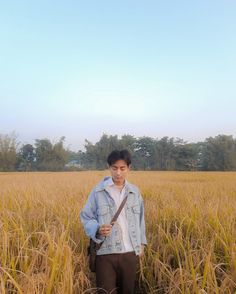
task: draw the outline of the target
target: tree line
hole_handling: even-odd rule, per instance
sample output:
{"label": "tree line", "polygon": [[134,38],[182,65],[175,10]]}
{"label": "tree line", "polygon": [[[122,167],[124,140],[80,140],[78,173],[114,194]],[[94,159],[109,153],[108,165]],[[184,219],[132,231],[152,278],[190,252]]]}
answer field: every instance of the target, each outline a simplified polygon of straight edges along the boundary
{"label": "tree line", "polygon": [[93,143],[85,139],[85,150],[72,151],[65,147],[65,137],[61,137],[55,144],[48,139],[36,139],[34,144],[20,144],[17,140],[15,135],[6,135],[0,134],[0,171],[53,171],[76,170],[102,170],[107,168],[106,161],[107,156],[113,149],[128,149],[132,156],[132,167],[134,170],[193,171],[236,171],[236,139],[231,135],[220,135],[213,137],[206,138],[204,142],[190,143],[186,142],[182,139],[178,138],[163,137],[159,139],[146,136],[137,138],[131,135],[124,135],[119,138],[117,135],[111,135],[103,134],[98,142]]}

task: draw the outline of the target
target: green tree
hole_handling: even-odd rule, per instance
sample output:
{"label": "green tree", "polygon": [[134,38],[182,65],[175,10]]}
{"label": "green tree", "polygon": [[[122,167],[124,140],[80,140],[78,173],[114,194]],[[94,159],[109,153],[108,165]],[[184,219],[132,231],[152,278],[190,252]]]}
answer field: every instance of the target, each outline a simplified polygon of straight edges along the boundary
{"label": "green tree", "polygon": [[86,151],[84,155],[85,156],[82,156],[83,160],[83,164],[85,168],[92,169],[96,169],[101,170],[106,169],[107,165],[106,161],[107,157],[107,156],[112,150],[121,148],[121,145],[117,135],[111,136],[113,135],[109,136],[107,134],[103,134],[99,141],[95,144],[93,144],[87,140],[85,140],[85,147]]}
{"label": "green tree", "polygon": [[176,150],[175,147],[175,143],[174,138],[162,137],[164,138],[162,138],[156,142],[156,153],[158,157],[157,160],[157,166],[156,166],[158,170],[175,170],[176,166],[176,158],[175,154]]}
{"label": "green tree", "polygon": [[64,145],[65,138],[64,136],[60,138],[59,142],[55,143],[52,150],[53,166],[53,170],[59,171],[64,169],[66,163],[68,159],[68,153],[65,149],[63,145]]}
{"label": "green tree", "polygon": [[106,160],[108,155],[112,150],[116,149],[120,149],[120,145],[119,143],[118,136],[117,135],[111,136],[113,135],[108,136],[107,134],[103,134],[99,141],[95,144],[95,148],[96,152],[95,151],[96,157],[96,169],[102,169],[100,170],[106,169],[107,165]]}
{"label": "green tree", "polygon": [[51,162],[53,159],[53,146],[49,139],[36,139],[35,142],[35,147],[36,161],[36,165],[38,170],[51,170]]}
{"label": "green tree", "polygon": [[215,137],[210,137],[206,139],[202,148],[201,165],[202,169],[205,170],[219,171],[236,170],[236,143],[232,136],[223,135],[219,135]]}
{"label": "green tree", "polygon": [[18,142],[17,142],[15,134],[14,133],[10,135],[4,135],[0,134],[0,171],[14,171],[16,166],[17,158],[17,150]]}
{"label": "green tree", "polygon": [[150,137],[144,136],[145,137],[138,138],[135,143],[135,151],[134,160],[134,165],[136,169],[149,170],[153,168],[154,157],[155,149],[155,141],[154,139]]}
{"label": "green tree", "polygon": [[63,170],[68,157],[68,154],[63,145],[65,138],[66,137],[60,137],[62,138],[58,142],[53,145],[48,139],[36,139],[35,146],[36,165],[38,170],[58,171]]}
{"label": "green tree", "polygon": [[29,144],[26,144],[22,146],[19,152],[17,158],[18,156],[17,165],[17,169],[23,171],[32,171],[35,167],[35,159],[36,161],[35,153],[35,149],[33,145]]}
{"label": "green tree", "polygon": [[176,170],[180,170],[184,171],[185,170],[190,171],[194,171],[198,169],[198,160],[199,148],[199,144],[193,144],[195,143],[187,144],[184,142],[180,144],[177,144],[175,148],[176,150],[175,154],[176,166]]}

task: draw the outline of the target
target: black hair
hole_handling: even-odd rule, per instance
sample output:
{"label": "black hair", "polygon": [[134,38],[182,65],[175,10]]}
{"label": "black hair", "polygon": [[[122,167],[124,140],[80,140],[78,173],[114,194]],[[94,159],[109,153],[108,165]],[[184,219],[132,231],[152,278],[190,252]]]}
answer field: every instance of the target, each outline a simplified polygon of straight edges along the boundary
{"label": "black hair", "polygon": [[107,162],[109,166],[113,165],[116,161],[120,160],[124,160],[126,163],[128,167],[131,163],[131,155],[129,151],[125,149],[122,150],[114,150],[109,154],[107,158]]}

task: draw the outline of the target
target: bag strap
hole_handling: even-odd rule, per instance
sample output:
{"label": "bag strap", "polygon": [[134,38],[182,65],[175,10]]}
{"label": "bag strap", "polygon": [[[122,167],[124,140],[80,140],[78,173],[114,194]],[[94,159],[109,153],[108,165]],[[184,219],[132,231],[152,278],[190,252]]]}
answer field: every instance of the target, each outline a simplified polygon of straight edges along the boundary
{"label": "bag strap", "polygon": [[113,217],[110,224],[113,226],[121,212],[126,202],[128,196],[126,196],[121,203],[117,211]]}

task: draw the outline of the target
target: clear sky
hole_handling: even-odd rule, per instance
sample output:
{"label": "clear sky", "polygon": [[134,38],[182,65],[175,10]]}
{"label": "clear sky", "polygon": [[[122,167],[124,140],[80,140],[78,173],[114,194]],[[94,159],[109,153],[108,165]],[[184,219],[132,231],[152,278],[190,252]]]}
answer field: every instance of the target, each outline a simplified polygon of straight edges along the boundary
{"label": "clear sky", "polygon": [[0,1],[0,133],[5,134],[15,131],[22,143],[34,143],[34,139],[47,138],[55,141],[64,135],[66,139],[66,145],[75,150],[83,147],[85,138],[95,143],[103,133],[115,135],[129,134],[139,137],[144,135],[159,138],[165,136],[182,138],[187,141],[199,141],[211,136],[222,134],[236,135],[236,0],[190,0],[154,1],[126,0],[112,1],[98,0],[36,1],[28,0]]}

